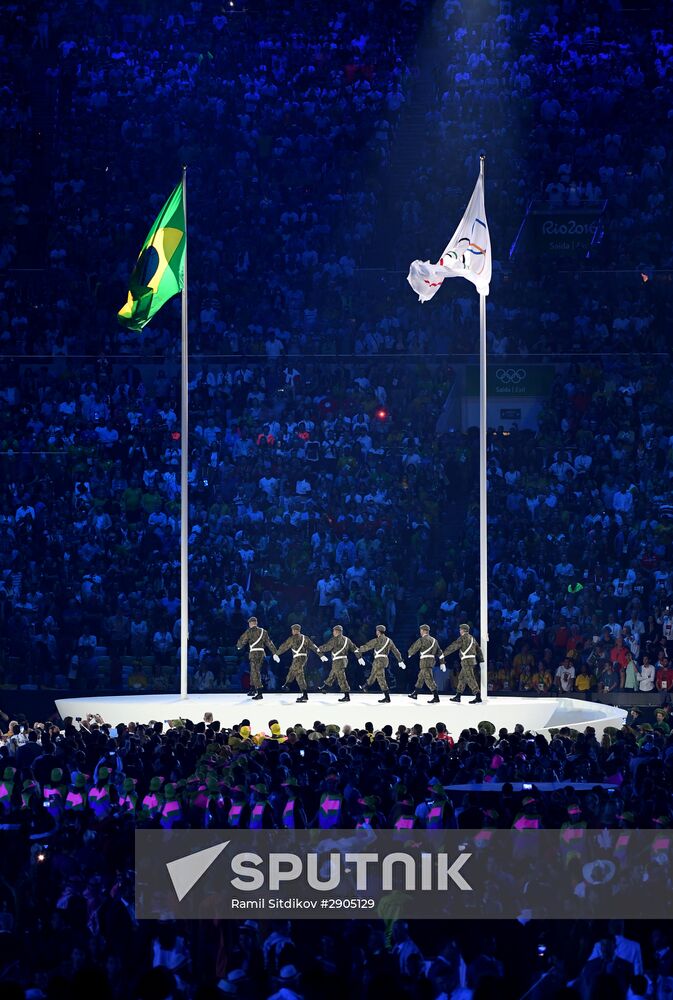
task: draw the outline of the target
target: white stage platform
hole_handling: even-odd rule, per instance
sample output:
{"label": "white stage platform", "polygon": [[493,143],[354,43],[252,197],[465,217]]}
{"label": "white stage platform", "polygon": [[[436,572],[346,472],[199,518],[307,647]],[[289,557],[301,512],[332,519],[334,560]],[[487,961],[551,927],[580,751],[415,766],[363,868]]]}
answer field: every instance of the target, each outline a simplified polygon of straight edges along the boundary
{"label": "white stage platform", "polygon": [[210,710],[226,729],[246,718],[250,720],[253,732],[268,730],[269,719],[277,719],[283,730],[298,723],[310,729],[315,721],[342,726],[348,724],[355,728],[363,728],[366,722],[372,722],[377,729],[390,724],[394,730],[401,724],[410,727],[419,722],[425,729],[441,721],[454,736],[466,727],[475,726],[483,720],[490,720],[497,729],[504,726],[511,729],[519,722],[528,730],[545,733],[550,729],[565,726],[582,730],[591,724],[600,735],[606,726],[622,727],[626,718],[626,711],[617,707],[568,698],[493,698],[482,704],[470,705],[465,697],[460,704],[451,703],[447,695],[441,696],[440,704],[428,704],[428,694],[423,694],[415,701],[404,695],[392,695],[390,704],[378,704],[378,694],[351,693],[350,703],[339,703],[337,694],[310,695],[307,703],[297,704],[295,693],[265,694],[263,700],[255,701],[243,694],[191,694],[185,701],[175,694],[100,697],[95,695],[57,700],[56,705],[61,716],[84,717],[89,713],[99,714],[110,724],[135,722],[142,723],[187,718],[197,723],[203,719],[204,712]]}

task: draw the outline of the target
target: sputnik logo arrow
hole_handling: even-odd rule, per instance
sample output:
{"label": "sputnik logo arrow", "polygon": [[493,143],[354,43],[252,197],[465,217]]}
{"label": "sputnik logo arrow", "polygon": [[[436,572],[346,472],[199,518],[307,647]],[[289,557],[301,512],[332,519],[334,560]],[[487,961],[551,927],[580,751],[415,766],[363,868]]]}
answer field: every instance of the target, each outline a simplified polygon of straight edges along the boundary
{"label": "sputnik logo arrow", "polygon": [[230,842],[226,841],[220,844],[183,857],[170,862],[166,866],[179,902],[181,902],[199,880],[209,869]]}

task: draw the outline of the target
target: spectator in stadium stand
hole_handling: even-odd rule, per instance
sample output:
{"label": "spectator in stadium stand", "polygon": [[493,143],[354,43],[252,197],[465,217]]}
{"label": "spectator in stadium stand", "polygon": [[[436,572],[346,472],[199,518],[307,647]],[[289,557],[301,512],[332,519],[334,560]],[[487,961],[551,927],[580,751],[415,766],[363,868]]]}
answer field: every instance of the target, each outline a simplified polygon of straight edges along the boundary
{"label": "spectator in stadium stand", "polygon": [[610,652],[610,661],[619,673],[625,670],[629,655],[629,650],[625,645],[624,640],[621,636],[617,636]]}
{"label": "spectator in stadium stand", "polygon": [[673,668],[671,668],[668,658],[664,656],[660,660],[656,672],[655,686],[657,690],[670,699],[670,693],[673,688]]}
{"label": "spectator in stadium stand", "polygon": [[650,693],[655,690],[656,669],[654,665],[649,662],[649,657],[644,656],[642,664],[637,669],[639,692]]}
{"label": "spectator in stadium stand", "polygon": [[620,686],[620,674],[616,662],[605,660],[598,677],[598,690],[603,694],[610,694],[618,690]]}
{"label": "spectator in stadium stand", "polygon": [[560,693],[569,693],[574,689],[575,675],[575,668],[572,664],[569,658],[566,657],[559,666],[556,672],[556,683]]}
{"label": "spectator in stadium stand", "polygon": [[593,683],[593,679],[589,673],[588,668],[586,663],[582,663],[575,679],[575,690],[581,693],[586,693],[591,690]]}
{"label": "spectator in stadium stand", "polygon": [[620,688],[626,692],[636,692],[638,689],[638,682],[637,665],[634,656],[630,653],[625,669],[621,672],[620,679]]}

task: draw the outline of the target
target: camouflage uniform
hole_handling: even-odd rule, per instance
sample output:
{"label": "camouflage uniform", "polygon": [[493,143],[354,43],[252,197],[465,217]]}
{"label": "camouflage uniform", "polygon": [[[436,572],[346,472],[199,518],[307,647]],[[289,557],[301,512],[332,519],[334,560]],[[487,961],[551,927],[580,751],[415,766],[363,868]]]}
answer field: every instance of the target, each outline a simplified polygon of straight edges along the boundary
{"label": "camouflage uniform", "polygon": [[432,671],[437,657],[443,662],[443,655],[436,639],[427,633],[414,642],[407,654],[411,656],[419,651],[420,655],[419,672],[415,686],[415,690],[420,690],[425,684],[432,693],[438,690]]}
{"label": "camouflage uniform", "polygon": [[479,694],[480,689],[475,674],[476,663],[483,661],[483,654],[479,645],[476,640],[470,633],[467,625],[460,625],[461,635],[442,652],[445,658],[455,651],[459,652],[461,667],[456,686],[457,695],[461,695],[467,685],[474,696]]}
{"label": "camouflage uniform", "polygon": [[370,674],[363,687],[369,688],[377,681],[381,691],[385,692],[389,691],[386,675],[386,670],[389,665],[389,655],[394,655],[397,660],[398,664],[403,662],[401,653],[395,645],[391,638],[387,637],[383,631],[374,638],[358,648],[357,652],[358,656],[373,649],[375,653]]}
{"label": "camouflage uniform", "polygon": [[332,664],[331,671],[321,687],[331,687],[335,681],[338,683],[340,691],[345,694],[351,692],[346,675],[349,653],[358,654],[357,648],[352,641],[341,633],[318,648],[318,654],[332,653]]}
{"label": "camouflage uniform", "polygon": [[296,681],[301,691],[307,691],[307,686],[305,675],[305,668],[310,650],[318,654],[318,648],[312,640],[300,632],[293,631],[291,635],[277,650],[279,656],[288,650],[292,650],[292,662],[284,683],[287,688],[292,681]]}
{"label": "camouflage uniform", "polygon": [[239,650],[248,644],[248,650],[250,669],[250,688],[260,691],[262,687],[261,670],[265,657],[265,648],[273,655],[277,655],[277,649],[265,630],[256,624],[244,632],[237,641],[236,645]]}

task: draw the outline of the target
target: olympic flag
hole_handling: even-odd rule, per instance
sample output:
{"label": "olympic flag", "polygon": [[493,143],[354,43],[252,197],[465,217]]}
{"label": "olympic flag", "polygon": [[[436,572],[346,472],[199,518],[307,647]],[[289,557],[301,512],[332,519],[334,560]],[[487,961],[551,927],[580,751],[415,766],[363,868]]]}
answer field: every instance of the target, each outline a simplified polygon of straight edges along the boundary
{"label": "olympic flag", "polygon": [[480,173],[463,217],[437,264],[417,260],[411,263],[407,279],[422,303],[431,300],[446,278],[464,277],[474,285],[479,295],[480,334],[479,341],[479,397],[480,401],[479,466],[480,511],[479,524],[480,546],[480,641],[483,657],[480,674],[480,691],[476,701],[486,700],[488,689],[488,563],[487,468],[487,360],[486,303],[492,272],[492,252],[485,209],[484,188],[484,171],[485,155],[480,157]]}
{"label": "olympic flag", "polygon": [[492,269],[492,255],[484,202],[484,183],[481,171],[463,217],[437,263],[416,260],[411,263],[407,280],[422,302],[430,301],[446,278],[463,277],[473,283],[481,295],[488,295]]}

